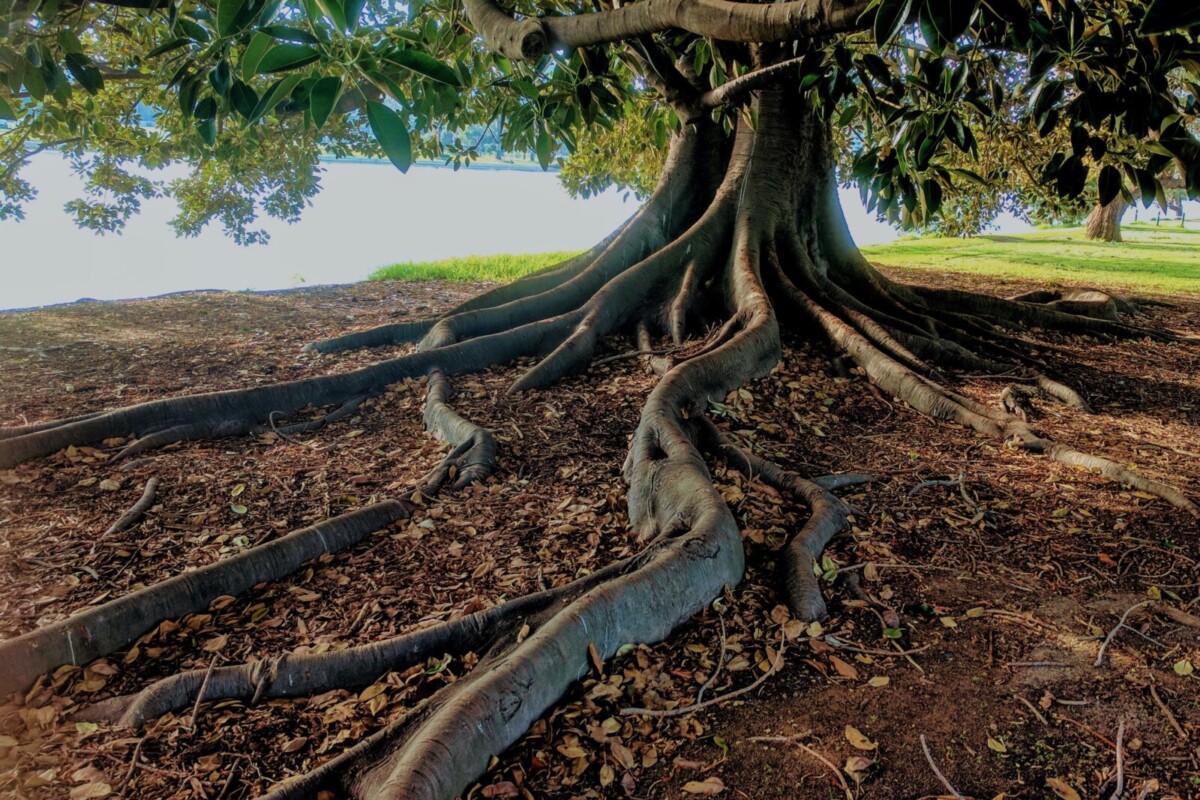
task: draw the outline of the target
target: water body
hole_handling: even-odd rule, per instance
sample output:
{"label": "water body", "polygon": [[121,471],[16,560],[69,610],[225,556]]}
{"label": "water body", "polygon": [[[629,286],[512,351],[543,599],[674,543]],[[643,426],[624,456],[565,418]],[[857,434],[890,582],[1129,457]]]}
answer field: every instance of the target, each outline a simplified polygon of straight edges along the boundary
{"label": "water body", "polygon": [[[416,166],[403,175],[384,162],[326,162],[322,190],[295,225],[268,220],[262,226],[272,235],[268,245],[241,247],[225,237],[218,226],[211,226],[196,238],[178,239],[166,222],[176,213],[172,199],[149,200],[121,235],[100,236],[77,228],[61,207],[80,193],[81,182],[57,154],[45,153],[35,157],[23,175],[39,190],[38,198],[27,206],[27,220],[0,222],[0,310],[67,302],[84,298],[119,299],[198,289],[259,290],[359,281],[380,266],[400,261],[436,259],[463,255],[584,249],[602,238],[637,209],[636,202],[613,190],[583,201],[569,197],[555,175],[540,171]],[[886,242],[897,234],[865,212],[855,191],[843,190],[843,201],[852,230],[860,244]]]}

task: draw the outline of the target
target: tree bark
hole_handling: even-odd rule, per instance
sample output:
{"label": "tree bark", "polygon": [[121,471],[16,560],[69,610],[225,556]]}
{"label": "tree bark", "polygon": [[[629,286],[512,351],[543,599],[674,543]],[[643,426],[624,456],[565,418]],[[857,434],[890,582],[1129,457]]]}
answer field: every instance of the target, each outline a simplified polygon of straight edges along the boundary
{"label": "tree bark", "polygon": [[1120,226],[1121,219],[1129,204],[1119,192],[1109,204],[1102,206],[1097,202],[1088,216],[1085,223],[1085,235],[1088,240],[1110,242],[1122,242]]}

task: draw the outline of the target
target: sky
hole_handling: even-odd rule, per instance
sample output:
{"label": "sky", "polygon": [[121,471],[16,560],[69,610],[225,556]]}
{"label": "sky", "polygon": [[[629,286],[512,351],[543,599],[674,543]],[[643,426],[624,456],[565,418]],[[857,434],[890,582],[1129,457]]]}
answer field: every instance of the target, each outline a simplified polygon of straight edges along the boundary
{"label": "sky", "polygon": [[[294,226],[272,220],[263,226],[272,234],[268,245],[244,247],[234,243],[215,225],[190,240],[177,238],[166,222],[175,214],[171,199],[150,200],[120,235],[103,236],[76,228],[62,206],[79,193],[81,182],[57,154],[37,155],[22,175],[40,191],[37,199],[26,207],[27,219],[0,223],[0,310],[75,301],[83,298],[120,299],[199,289],[258,290],[359,281],[378,267],[400,261],[427,260],[466,255],[585,249],[604,237],[636,209],[636,202],[613,190],[586,200],[570,198],[554,174],[531,171],[479,170],[416,166],[403,175],[386,163],[327,162],[322,191]],[[865,211],[855,190],[843,190],[843,203],[855,240],[864,245],[890,241],[897,234]]]}

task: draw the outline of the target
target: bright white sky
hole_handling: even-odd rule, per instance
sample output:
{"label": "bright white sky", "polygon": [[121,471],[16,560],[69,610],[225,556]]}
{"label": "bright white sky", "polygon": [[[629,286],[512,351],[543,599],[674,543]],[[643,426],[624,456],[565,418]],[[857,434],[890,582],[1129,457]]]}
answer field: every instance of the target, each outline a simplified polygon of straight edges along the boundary
{"label": "bright white sky", "polygon": [[[23,175],[39,190],[39,198],[28,206],[25,222],[0,221],[0,309],[69,302],[82,298],[111,299],[147,296],[190,289],[272,289],[304,284],[346,283],[362,279],[377,267],[399,261],[434,259],[461,255],[585,249],[604,237],[637,207],[615,191],[587,200],[571,200],[553,174],[523,171],[459,170],[417,166],[402,175],[386,163],[327,163],[323,189],[296,225],[268,222],[271,240],[267,246],[238,247],[214,226],[195,239],[177,239],[166,223],[174,213],[172,200],[149,201],[120,236],[100,236],[76,228],[61,206],[79,193],[80,182],[55,153],[36,156]],[[852,231],[860,244],[886,242],[897,234],[865,212],[855,191],[843,191],[843,201]]]}

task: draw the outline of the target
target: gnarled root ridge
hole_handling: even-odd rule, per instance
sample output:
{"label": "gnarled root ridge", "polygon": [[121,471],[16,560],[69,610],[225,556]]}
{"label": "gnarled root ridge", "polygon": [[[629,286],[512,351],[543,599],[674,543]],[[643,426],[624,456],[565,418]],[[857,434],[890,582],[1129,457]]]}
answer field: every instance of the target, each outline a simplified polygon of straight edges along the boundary
{"label": "gnarled root ridge", "polygon": [[305,562],[326,553],[340,551],[408,514],[405,505],[397,501],[384,501],[289,533],[277,539],[193,571],[184,573],[23,635],[0,643],[0,695],[25,689],[36,677],[63,665],[83,665],[125,647],[163,620],[179,618],[207,607],[211,601],[222,595],[237,595],[256,584],[289,576]]}

